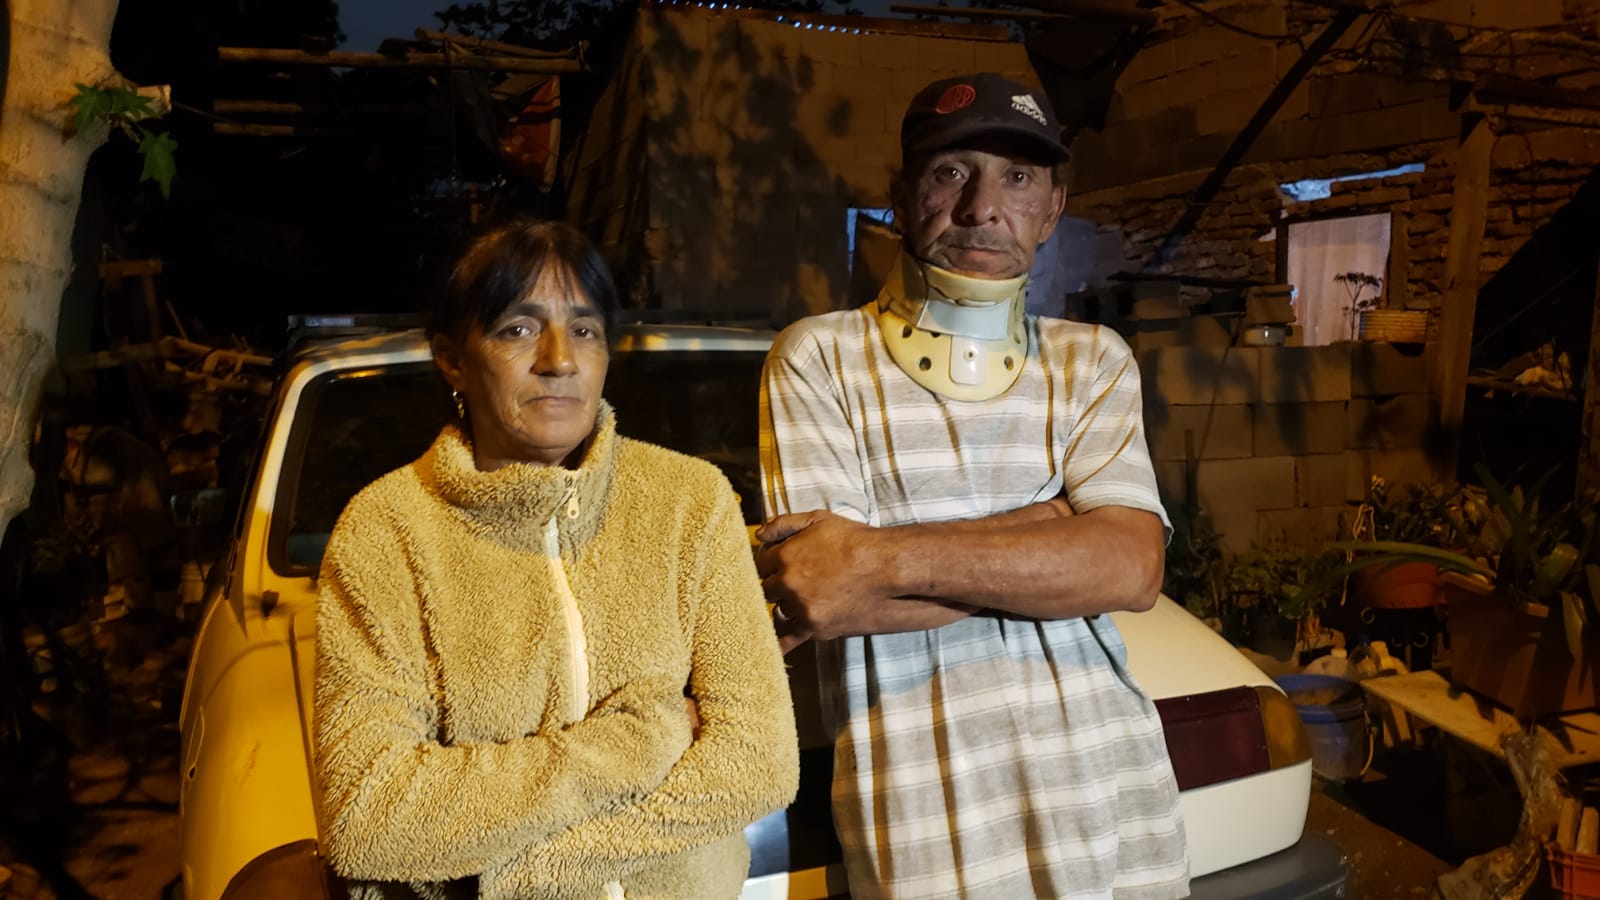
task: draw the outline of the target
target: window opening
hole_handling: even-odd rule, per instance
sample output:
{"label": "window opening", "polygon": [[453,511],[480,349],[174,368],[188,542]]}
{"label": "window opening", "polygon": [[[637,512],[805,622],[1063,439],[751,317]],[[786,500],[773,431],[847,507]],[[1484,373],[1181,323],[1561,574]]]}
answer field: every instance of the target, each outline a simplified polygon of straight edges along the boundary
{"label": "window opening", "polygon": [[1287,228],[1288,281],[1294,288],[1293,306],[1296,314],[1297,343],[1309,346],[1319,346],[1357,338],[1361,311],[1381,306],[1384,295],[1390,245],[1391,217],[1389,213],[1363,215],[1290,223]]}

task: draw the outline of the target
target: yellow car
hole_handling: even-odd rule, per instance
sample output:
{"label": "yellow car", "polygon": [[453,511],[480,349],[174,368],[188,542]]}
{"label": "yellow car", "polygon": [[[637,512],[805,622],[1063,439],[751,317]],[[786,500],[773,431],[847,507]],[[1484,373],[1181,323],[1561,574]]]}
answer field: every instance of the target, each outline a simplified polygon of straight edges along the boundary
{"label": "yellow car", "polygon": [[[316,573],[329,532],[347,500],[369,481],[418,457],[454,411],[420,330],[345,339],[296,351],[279,381],[227,558],[212,570],[181,709],[182,896],[188,900],[338,897],[341,891],[321,855],[310,765]],[[1343,897],[1347,872],[1340,852],[1317,835],[1302,835],[1311,785],[1310,747],[1294,709],[1268,677],[1186,611],[1163,597],[1150,613],[1114,616],[1128,646],[1130,668],[1161,710],[1182,793],[1196,898]],[[773,332],[700,326],[634,325],[619,334],[607,389],[624,433],[714,461],[741,495],[749,523],[760,521],[755,409],[760,366]],[[802,777],[797,803],[747,828],[753,859],[743,898],[806,898],[844,895],[847,890],[828,809],[832,754],[817,718],[815,669],[803,649],[792,656],[791,681],[801,733]]]}

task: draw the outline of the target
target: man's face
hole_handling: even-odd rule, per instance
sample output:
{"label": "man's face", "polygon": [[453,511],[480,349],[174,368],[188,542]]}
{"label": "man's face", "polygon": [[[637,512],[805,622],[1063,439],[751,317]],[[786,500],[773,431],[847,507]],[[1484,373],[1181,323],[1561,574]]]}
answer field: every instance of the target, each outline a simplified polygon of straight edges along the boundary
{"label": "man's face", "polygon": [[904,230],[907,248],[918,257],[943,268],[967,275],[990,279],[1006,279],[1029,272],[1039,247],[1050,235],[1064,206],[1065,191],[1053,183],[1052,166],[1024,144],[999,137],[981,139],[914,158],[893,189],[897,220]]}

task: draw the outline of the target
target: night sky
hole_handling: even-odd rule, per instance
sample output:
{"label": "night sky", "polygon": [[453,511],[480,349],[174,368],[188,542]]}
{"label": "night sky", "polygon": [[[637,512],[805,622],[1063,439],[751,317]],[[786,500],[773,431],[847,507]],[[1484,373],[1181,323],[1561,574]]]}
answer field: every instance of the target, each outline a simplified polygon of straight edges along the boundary
{"label": "night sky", "polygon": [[340,49],[358,52],[374,51],[385,37],[411,37],[417,27],[437,28],[439,24],[433,14],[449,6],[452,0],[339,0],[339,17],[341,28],[348,38]]}

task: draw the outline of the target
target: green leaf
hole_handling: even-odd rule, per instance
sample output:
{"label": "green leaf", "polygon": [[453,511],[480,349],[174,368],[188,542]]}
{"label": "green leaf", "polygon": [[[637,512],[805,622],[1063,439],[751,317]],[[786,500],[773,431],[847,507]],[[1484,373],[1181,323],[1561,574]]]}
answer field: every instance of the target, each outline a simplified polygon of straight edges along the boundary
{"label": "green leaf", "polygon": [[166,132],[145,132],[140,142],[139,149],[143,162],[140,181],[152,180],[156,182],[164,198],[170,198],[170,187],[176,171],[174,154],[179,143]]}
{"label": "green leaf", "polygon": [[1482,575],[1492,577],[1494,573],[1473,559],[1462,554],[1424,544],[1388,541],[1336,542],[1333,549],[1371,555],[1359,556],[1349,564],[1339,567],[1338,571],[1353,571],[1374,566],[1391,566],[1406,562],[1428,562],[1436,564],[1442,569],[1470,575]]}
{"label": "green leaf", "polygon": [[78,93],[71,98],[70,103],[74,108],[74,125],[77,133],[85,133],[92,127],[96,120],[109,118],[110,102],[105,92],[93,86],[77,82]]}
{"label": "green leaf", "polygon": [[114,117],[121,116],[130,121],[138,121],[156,116],[156,112],[151,103],[151,99],[138,93],[135,89],[124,87],[109,87],[105,91],[109,107],[109,114]]}
{"label": "green leaf", "polygon": [[1562,592],[1563,610],[1563,623],[1567,647],[1574,660],[1583,660],[1583,632],[1587,626],[1586,615],[1581,596],[1571,592]]}

